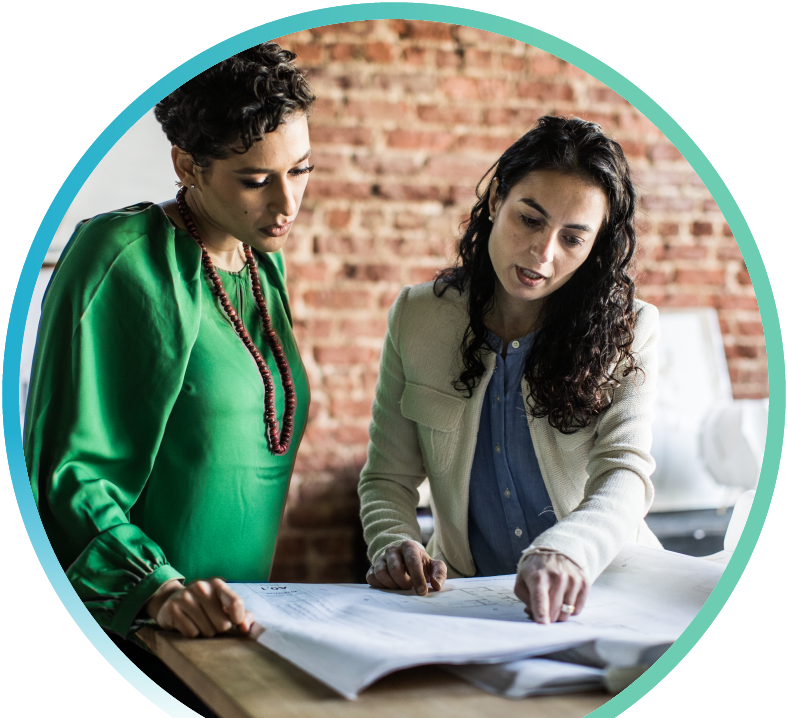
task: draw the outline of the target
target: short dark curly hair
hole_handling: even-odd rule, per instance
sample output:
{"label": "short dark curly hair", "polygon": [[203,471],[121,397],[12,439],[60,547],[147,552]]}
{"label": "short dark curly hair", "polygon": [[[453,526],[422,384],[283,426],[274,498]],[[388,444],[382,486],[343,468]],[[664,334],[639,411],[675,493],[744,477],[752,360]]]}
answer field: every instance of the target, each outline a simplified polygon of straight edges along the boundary
{"label": "short dark curly hair", "polygon": [[628,272],[636,247],[636,194],[627,161],[619,144],[605,134],[599,125],[576,118],[542,116],[531,130],[509,147],[476,187],[478,200],[472,210],[459,244],[457,264],[440,272],[433,288],[438,297],[450,287],[467,294],[469,322],[460,348],[464,366],[453,387],[470,396],[485,370],[481,354],[490,348],[486,338],[485,318],[494,306],[496,279],[488,248],[491,231],[489,207],[491,184],[484,181],[492,174],[498,180],[497,195],[501,200],[530,172],[546,170],[579,176],[604,190],[609,208],[589,256],[567,283],[547,297],[540,314],[541,332],[536,336],[523,371],[530,390],[529,405],[534,418],[547,418],[551,426],[566,434],[587,426],[609,407],[613,392],[620,382],[617,377],[643,371],[632,352],[635,322],[634,297],[635,285]]}
{"label": "short dark curly hair", "polygon": [[297,56],[272,41],[250,48],[226,59],[193,78],[159,102],[155,108],[155,115],[170,142],[191,155],[197,167],[207,168],[213,159],[222,159],[232,152],[244,153],[266,133],[276,130],[290,115],[302,113],[308,116],[316,98],[304,75],[292,62]]}

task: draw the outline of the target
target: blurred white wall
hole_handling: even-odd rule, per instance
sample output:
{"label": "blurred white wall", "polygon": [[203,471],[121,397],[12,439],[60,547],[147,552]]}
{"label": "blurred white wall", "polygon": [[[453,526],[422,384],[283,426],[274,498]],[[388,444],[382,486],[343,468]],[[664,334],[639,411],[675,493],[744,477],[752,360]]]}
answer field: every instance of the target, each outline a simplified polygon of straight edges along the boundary
{"label": "blurred white wall", "polygon": [[151,111],[144,116],[123,136],[101,161],[83,186],[65,215],[54,237],[46,260],[48,264],[56,261],[78,222],[89,217],[143,201],[159,202],[174,197],[176,176],[170,158],[170,144]]}

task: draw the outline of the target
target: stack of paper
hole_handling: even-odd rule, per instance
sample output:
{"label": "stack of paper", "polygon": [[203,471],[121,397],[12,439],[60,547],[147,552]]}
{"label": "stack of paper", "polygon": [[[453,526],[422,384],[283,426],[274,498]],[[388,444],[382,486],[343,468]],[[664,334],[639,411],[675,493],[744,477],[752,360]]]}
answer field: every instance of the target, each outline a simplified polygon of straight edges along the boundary
{"label": "stack of paper", "polygon": [[[632,662],[631,645],[664,646],[675,640],[701,608],[724,569],[715,563],[631,544],[626,547],[594,584],[582,614],[567,621],[546,626],[532,622],[513,593],[515,576],[447,580],[442,591],[419,597],[411,592],[376,590],[364,585],[298,584],[237,584],[233,586],[265,629],[258,641],[350,699],[384,674],[403,668],[425,664],[503,664],[591,644],[607,652],[606,665],[622,665]],[[534,690],[534,683],[566,684],[567,667],[543,664],[533,667],[549,678],[524,678],[525,691]],[[581,671],[584,680],[593,674]]]}

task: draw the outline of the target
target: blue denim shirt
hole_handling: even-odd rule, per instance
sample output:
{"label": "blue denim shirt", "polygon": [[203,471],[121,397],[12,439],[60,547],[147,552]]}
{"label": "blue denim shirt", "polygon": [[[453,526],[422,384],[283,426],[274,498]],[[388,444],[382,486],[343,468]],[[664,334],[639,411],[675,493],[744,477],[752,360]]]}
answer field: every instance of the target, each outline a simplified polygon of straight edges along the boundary
{"label": "blue denim shirt", "polygon": [[477,569],[476,576],[500,575],[514,573],[521,554],[537,536],[557,522],[535,453],[527,421],[521,386],[524,365],[536,334],[532,333],[510,343],[506,358],[502,358],[503,340],[488,331],[488,341],[496,351],[496,365],[484,398],[470,482],[468,529],[470,548]]}

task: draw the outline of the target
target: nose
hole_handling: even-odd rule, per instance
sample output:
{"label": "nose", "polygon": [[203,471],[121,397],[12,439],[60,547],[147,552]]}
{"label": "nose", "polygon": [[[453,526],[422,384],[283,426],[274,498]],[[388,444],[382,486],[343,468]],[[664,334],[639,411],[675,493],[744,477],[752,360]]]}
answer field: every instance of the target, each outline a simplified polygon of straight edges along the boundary
{"label": "nose", "polygon": [[277,182],[272,183],[271,192],[268,197],[268,208],[271,213],[275,215],[283,215],[288,218],[292,217],[297,213],[299,205],[298,199],[292,188],[288,177],[285,177]]}
{"label": "nose", "polygon": [[541,264],[551,263],[553,261],[555,252],[555,246],[558,240],[558,236],[557,232],[546,232],[535,238],[531,248],[531,252],[535,259]]}

